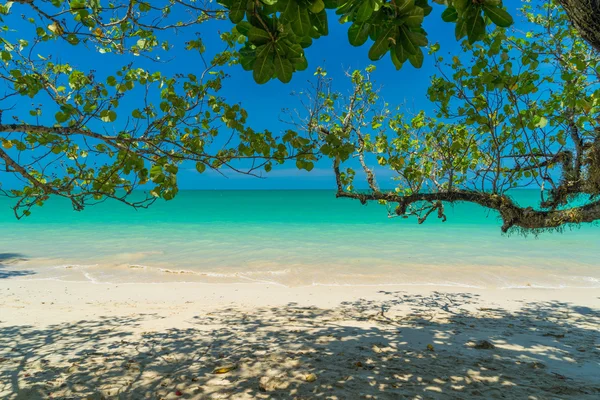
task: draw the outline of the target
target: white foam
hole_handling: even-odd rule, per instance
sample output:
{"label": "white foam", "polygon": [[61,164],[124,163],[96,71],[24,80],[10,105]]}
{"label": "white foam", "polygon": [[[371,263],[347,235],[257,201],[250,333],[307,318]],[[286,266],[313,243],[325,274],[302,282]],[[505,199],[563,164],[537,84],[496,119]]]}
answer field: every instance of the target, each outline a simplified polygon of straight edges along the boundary
{"label": "white foam", "polygon": [[98,264],[62,264],[60,265],[50,266],[50,268],[57,269],[84,269],[88,268],[97,267],[100,265]]}

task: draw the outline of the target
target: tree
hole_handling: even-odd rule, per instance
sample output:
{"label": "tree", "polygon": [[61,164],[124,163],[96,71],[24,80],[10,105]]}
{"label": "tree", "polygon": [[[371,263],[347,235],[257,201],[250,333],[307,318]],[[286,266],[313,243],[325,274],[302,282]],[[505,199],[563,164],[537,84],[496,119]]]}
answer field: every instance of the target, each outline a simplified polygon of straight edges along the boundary
{"label": "tree", "polygon": [[[42,205],[51,195],[69,199],[76,210],[111,197],[135,207],[146,207],[157,198],[171,200],[178,192],[177,175],[179,167],[184,160],[195,164],[197,171],[231,169],[239,173],[254,174],[260,169],[270,170],[272,165],[294,157],[300,168],[312,169],[311,156],[307,140],[288,133],[280,138],[268,131],[258,132],[246,125],[247,112],[239,105],[227,103],[219,94],[225,75],[221,68],[235,62],[235,35],[222,34],[225,50],[207,60],[203,41],[192,33],[208,20],[225,18],[224,10],[205,8],[197,1],[124,1],[107,4],[98,0],[18,0],[1,5],[3,35],[2,39],[0,76],[4,92],[0,100],[0,166],[4,173],[17,177],[22,184],[14,188],[0,187],[1,193],[15,199],[14,211],[17,218],[29,214],[33,205]],[[197,72],[184,75],[163,73],[161,58],[168,58],[170,49],[175,45],[186,49],[197,61]],[[99,67],[94,70],[79,70],[73,64],[75,52],[91,57]],[[135,188],[148,188],[143,198],[131,196]],[[67,60],[56,55],[61,45]],[[230,137],[215,143],[217,135]]]}
{"label": "tree", "polygon": [[[361,202],[376,201],[396,206],[390,214],[396,216],[416,216],[420,224],[433,214],[445,221],[445,205],[456,202],[470,202],[496,211],[501,219],[503,232],[516,229],[534,232],[600,220],[600,56],[578,35],[557,3],[547,3],[539,14],[525,6],[525,15],[533,26],[532,31],[509,37],[504,29],[498,29],[475,45],[463,43],[466,57],[455,56],[448,60],[436,54],[437,47],[432,48],[439,70],[428,91],[428,98],[436,104],[437,112],[433,117],[422,112],[407,117],[397,109],[392,111],[380,97],[370,77],[373,67],[350,74],[354,90],[347,97],[335,92],[324,72],[320,73],[306,120],[298,121],[306,134],[320,142],[320,153],[332,159],[339,197],[355,199]],[[540,187],[540,202],[538,206],[520,205],[511,198],[511,188]],[[375,163],[393,170],[397,184],[395,190],[386,190],[378,185]],[[350,162],[356,158],[370,190],[355,190],[356,174]]]}
{"label": "tree", "polygon": [[[229,11],[229,19],[237,25],[235,31],[243,35],[244,47],[241,53],[241,62],[244,68],[252,71],[255,81],[262,84],[276,78],[288,83],[294,72],[304,70],[307,66],[304,49],[310,47],[313,41],[328,34],[329,18],[326,10],[335,10],[341,24],[349,23],[348,40],[354,46],[362,46],[371,39],[368,57],[375,62],[389,53],[391,60],[399,70],[407,60],[415,67],[420,69],[424,56],[422,49],[428,44],[427,33],[421,24],[433,9],[428,0],[287,0],[219,0]],[[501,0],[431,0],[447,8],[442,13],[443,21],[455,23],[455,34],[458,41],[466,36],[471,44],[485,37],[486,25],[493,24],[502,27],[513,25],[513,18],[505,9]],[[596,50],[600,51],[600,0],[559,0],[583,39],[587,40]]]}
{"label": "tree", "polygon": [[[276,77],[287,83],[295,70],[307,67],[304,50],[314,39],[327,34],[327,9],[336,9],[343,22],[350,22],[349,41],[356,46],[373,40],[369,52],[372,59],[378,59],[389,53],[398,68],[408,61],[417,68],[422,64],[427,39],[421,23],[431,10],[428,0],[396,0],[390,3],[377,0],[260,0],[222,0],[227,9],[200,0],[118,0],[110,3],[97,0],[14,0],[0,5],[2,32],[0,79],[4,88],[0,103],[0,170],[20,180],[18,187],[0,186],[0,193],[15,199],[14,211],[17,217],[30,214],[32,206],[43,204],[51,195],[68,198],[76,210],[110,197],[136,207],[146,207],[158,198],[171,200],[178,192],[177,175],[181,163],[192,162],[198,171],[230,169],[238,173],[255,174],[293,158],[300,169],[312,170],[317,143],[291,130],[280,136],[267,131],[256,131],[246,124],[247,112],[238,104],[230,104],[219,94],[226,76],[224,69],[238,63],[252,72],[259,83]],[[442,19],[456,23],[456,36],[473,44],[483,39],[488,25],[509,26],[513,19],[504,9],[500,0],[439,0],[446,7]],[[195,34],[209,21],[228,19],[238,22],[231,32],[221,34],[225,50],[209,57],[201,38]],[[189,74],[165,73],[163,66],[174,46],[185,49],[197,58],[197,68]],[[578,28],[590,25],[589,19],[583,20],[575,3],[561,0]],[[76,52],[97,61],[95,70],[77,69],[71,57]],[[144,198],[131,196],[139,187],[147,190]],[[52,54],[62,48],[64,59]],[[594,31],[583,36],[593,42]],[[580,155],[588,152],[588,147],[578,150]],[[590,14],[596,15],[597,6]]]}
{"label": "tree", "polygon": [[559,0],[559,3],[563,6],[574,26],[582,37],[584,39],[598,51],[600,51],[600,0]]}

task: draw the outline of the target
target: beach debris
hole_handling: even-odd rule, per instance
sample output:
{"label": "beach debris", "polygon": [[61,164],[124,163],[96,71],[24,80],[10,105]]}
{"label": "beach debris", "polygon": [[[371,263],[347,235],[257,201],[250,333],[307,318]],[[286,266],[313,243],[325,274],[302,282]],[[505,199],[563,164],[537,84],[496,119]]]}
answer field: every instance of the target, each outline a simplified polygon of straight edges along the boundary
{"label": "beach debris", "polygon": [[310,373],[305,376],[305,380],[308,382],[313,382],[317,380],[317,375],[313,373]]}
{"label": "beach debris", "polygon": [[533,369],[542,369],[546,368],[546,365],[540,362],[535,361],[535,362],[530,363],[529,366]]}
{"label": "beach debris", "polygon": [[497,309],[486,307],[481,307],[476,309],[479,311],[488,312],[493,312],[502,311]]}
{"label": "beach debris", "polygon": [[565,337],[565,333],[561,334],[549,332],[542,335],[545,337],[553,337],[557,339],[560,339]]}
{"label": "beach debris", "polygon": [[434,352],[435,350],[434,346],[432,344],[428,344],[427,346],[427,350]]}
{"label": "beach debris", "polygon": [[229,365],[223,366],[215,368],[212,373],[215,374],[224,374],[232,371],[238,368],[236,364],[231,364]]}
{"label": "beach debris", "polygon": [[179,390],[178,389],[175,393],[176,396],[181,396],[184,394]]}
{"label": "beach debris", "polygon": [[288,388],[290,384],[285,374],[275,376],[264,376],[259,379],[259,389],[264,392],[271,392],[277,390],[283,390]]}
{"label": "beach debris", "polygon": [[551,373],[558,379],[563,380],[567,380],[572,378],[569,378],[561,374],[554,372]]}
{"label": "beach debris", "polygon": [[361,361],[357,361],[354,365],[355,367],[362,368],[363,366],[362,362]]}
{"label": "beach debris", "polygon": [[494,349],[495,347],[493,344],[486,340],[479,340],[474,346],[475,349],[479,349],[488,350]]}

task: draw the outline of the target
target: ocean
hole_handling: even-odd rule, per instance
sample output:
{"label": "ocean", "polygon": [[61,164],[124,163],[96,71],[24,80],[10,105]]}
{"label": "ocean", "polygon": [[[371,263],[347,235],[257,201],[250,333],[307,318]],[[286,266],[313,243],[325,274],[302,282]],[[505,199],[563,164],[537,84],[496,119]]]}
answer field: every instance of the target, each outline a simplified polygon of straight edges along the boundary
{"label": "ocean", "polygon": [[[45,279],[130,284],[142,282],[269,283],[290,286],[325,285],[435,285],[489,288],[545,288],[600,287],[600,226],[585,226],[560,233],[545,233],[538,236],[503,235],[496,215],[477,206],[462,203],[447,209],[448,222],[442,223],[433,216],[420,226],[415,219],[388,218],[386,208],[377,204],[362,205],[352,200],[336,199],[333,191],[321,190],[307,191],[182,191],[174,201],[156,203],[148,209],[136,210],[111,200],[75,213],[63,199],[53,199],[41,208],[35,208],[31,216],[19,221],[13,216],[10,199],[0,198],[0,279]],[[535,202],[540,192],[522,189],[513,194],[523,204]]]}

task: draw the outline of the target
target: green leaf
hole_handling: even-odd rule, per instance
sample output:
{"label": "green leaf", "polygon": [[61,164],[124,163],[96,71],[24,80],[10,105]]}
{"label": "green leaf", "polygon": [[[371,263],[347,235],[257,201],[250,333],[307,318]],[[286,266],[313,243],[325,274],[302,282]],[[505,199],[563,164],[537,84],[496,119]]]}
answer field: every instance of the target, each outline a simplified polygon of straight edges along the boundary
{"label": "green leaf", "polygon": [[381,35],[379,37],[371,47],[368,54],[370,60],[375,61],[381,59],[389,49],[391,43],[390,38],[392,34],[396,27],[389,28]]}
{"label": "green leaf", "polygon": [[390,51],[392,62],[396,68],[396,70],[400,70],[402,68],[403,64],[404,63],[400,61],[396,53],[396,48],[392,48]]}
{"label": "green leaf", "polygon": [[409,56],[409,60],[412,65],[417,69],[422,67],[424,60],[424,55],[421,49],[419,47],[416,54],[414,55]]}
{"label": "green leaf", "polygon": [[394,46],[395,54],[396,58],[397,58],[399,63],[403,63],[408,60],[408,58],[410,55],[405,49],[400,41],[398,40],[395,47]]}
{"label": "green leaf", "polygon": [[507,27],[511,26],[514,22],[513,18],[507,11],[500,7],[496,7],[488,5],[484,5],[483,7],[485,15],[493,22],[500,27]]}
{"label": "green leaf", "polygon": [[115,111],[111,110],[104,110],[100,112],[100,114],[101,120],[104,122],[113,122],[117,119],[117,115]]}
{"label": "green leaf", "polygon": [[364,22],[368,20],[371,16],[372,15],[374,10],[372,5],[370,1],[368,0],[362,0],[359,6],[355,11],[353,15],[356,22]]}
{"label": "green leaf", "polygon": [[293,72],[293,68],[292,64],[289,60],[285,58],[277,51],[274,58],[274,67],[275,73],[279,80],[284,83],[287,83],[291,81]]}
{"label": "green leaf", "polygon": [[266,44],[268,45],[264,45],[258,53],[254,66],[253,73],[254,80],[259,84],[263,84],[267,82],[272,78],[274,71],[274,67],[272,49],[271,44]]}
{"label": "green leaf", "polygon": [[395,1],[396,7],[396,11],[398,15],[403,15],[408,12],[412,10],[415,6],[415,0],[397,0]]}
{"label": "green leaf", "polygon": [[248,38],[251,44],[258,46],[265,44],[272,41],[271,35],[269,33],[262,29],[252,26],[248,32]]}
{"label": "green leaf", "polygon": [[59,111],[55,114],[55,118],[58,123],[62,123],[66,122],[69,118],[69,115]]}
{"label": "green leaf", "polygon": [[419,32],[414,32],[410,31],[409,34],[411,41],[417,46],[422,47],[427,46],[429,42],[428,41],[427,37],[423,34]]}
{"label": "green leaf", "polygon": [[323,1],[324,0],[315,0],[309,7],[309,9],[312,13],[317,14],[324,10],[325,9],[325,5]]}
{"label": "green leaf", "polygon": [[369,31],[370,25],[365,22],[354,22],[348,31],[348,35],[349,43],[354,46],[360,46],[364,44],[367,40],[369,36]]}
{"label": "green leaf", "polygon": [[421,27],[422,24],[424,19],[424,13],[423,9],[419,7],[415,7],[411,12],[406,15],[403,19],[405,25],[412,28],[417,28]]}
{"label": "green leaf", "polygon": [[474,43],[481,39],[485,34],[485,22],[482,16],[478,14],[476,14],[467,19],[467,24],[466,26],[468,39],[470,44]]}
{"label": "green leaf", "polygon": [[290,60],[299,59],[304,57],[304,51],[300,45],[296,43],[290,43],[286,41],[276,43],[285,53]]}
{"label": "green leaf", "polygon": [[457,21],[458,17],[458,13],[456,9],[452,6],[449,6],[442,14],[442,20],[446,22],[453,22]]}
{"label": "green leaf", "polygon": [[539,121],[536,125],[536,127],[541,128],[543,128],[542,129],[546,127],[548,123],[548,119],[544,117],[541,117]]}
{"label": "green leaf", "polygon": [[460,40],[461,39],[467,35],[467,22],[466,18],[460,18],[457,23],[455,29],[455,34],[456,40]]}
{"label": "green leaf", "polygon": [[239,33],[245,36],[248,36],[248,33],[250,29],[252,26],[249,22],[246,21],[242,21],[236,25],[236,28]]}
{"label": "green leaf", "polygon": [[289,22],[292,29],[293,33],[299,36],[303,37],[308,35],[310,31],[311,27],[310,19],[306,8],[302,8],[297,1],[293,0],[289,0],[286,8],[282,15],[283,21]]}
{"label": "green leaf", "polygon": [[67,42],[68,42],[72,45],[76,45],[79,44],[80,41],[78,37],[74,34],[68,34],[66,38]]}
{"label": "green leaf", "polygon": [[205,164],[201,162],[197,162],[196,165],[196,169],[199,173],[203,173],[206,169],[206,165]]}
{"label": "green leaf", "polygon": [[413,42],[410,34],[411,32],[406,27],[402,26],[398,30],[398,36],[397,40],[401,43],[403,48],[410,54],[413,55],[417,53],[417,47]]}
{"label": "green leaf", "polygon": [[293,64],[297,72],[298,71],[303,71],[307,69],[308,67],[308,63],[307,59],[303,56],[302,58],[296,59],[293,60]]}
{"label": "green leaf", "polygon": [[325,10],[322,10],[322,11],[316,14],[310,14],[310,19],[313,25],[321,35],[328,35],[329,31],[328,30],[328,22],[327,15]]}
{"label": "green leaf", "polygon": [[240,63],[243,69],[247,71],[253,70],[255,61],[256,61],[256,57],[250,56],[244,56],[240,57]]}
{"label": "green leaf", "polygon": [[461,12],[461,13],[471,5],[472,5],[472,0],[454,0],[453,4],[457,11]]}
{"label": "green leaf", "polygon": [[231,6],[229,10],[229,17],[230,21],[236,24],[242,21],[244,17],[246,10],[247,0],[232,0]]}
{"label": "green leaf", "polygon": [[297,35],[302,36],[308,36],[312,26],[310,19],[308,10],[304,8],[299,8],[299,19],[292,23],[292,28]]}

